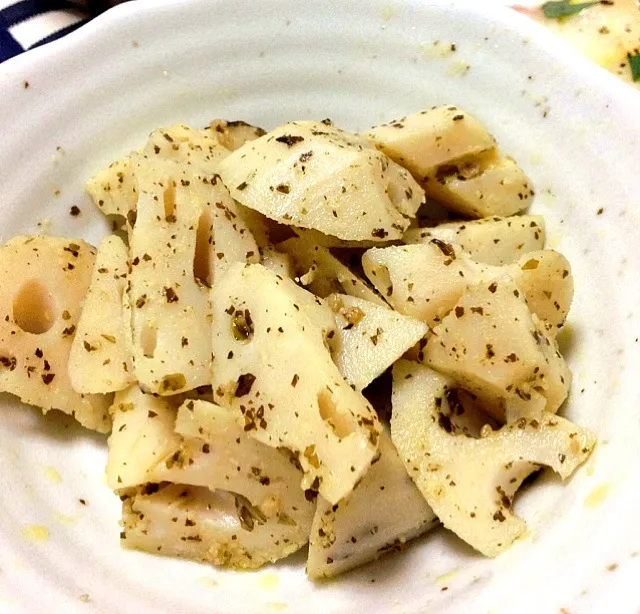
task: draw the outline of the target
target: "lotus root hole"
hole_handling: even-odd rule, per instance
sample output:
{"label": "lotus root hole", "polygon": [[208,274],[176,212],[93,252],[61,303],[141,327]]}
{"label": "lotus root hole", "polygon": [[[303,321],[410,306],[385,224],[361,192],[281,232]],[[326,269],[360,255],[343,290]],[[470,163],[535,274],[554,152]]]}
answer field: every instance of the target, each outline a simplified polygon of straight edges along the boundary
{"label": "lotus root hole", "polygon": [[24,284],[14,298],[13,303],[13,318],[16,324],[25,332],[35,334],[42,334],[47,332],[54,324],[56,318],[55,313],[55,306],[52,294],[48,292],[44,285],[38,280],[30,280]]}

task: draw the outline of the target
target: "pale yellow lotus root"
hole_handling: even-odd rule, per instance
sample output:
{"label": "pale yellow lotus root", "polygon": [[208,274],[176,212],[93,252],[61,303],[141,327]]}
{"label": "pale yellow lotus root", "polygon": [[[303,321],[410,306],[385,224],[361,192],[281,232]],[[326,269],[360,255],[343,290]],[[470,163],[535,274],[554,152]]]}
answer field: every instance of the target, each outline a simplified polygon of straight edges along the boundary
{"label": "pale yellow lotus root", "polygon": [[[195,169],[209,173],[215,172],[217,164],[230,153],[209,130],[197,130],[181,124],[171,126],[154,130],[139,153],[150,159],[169,159],[183,163]],[[94,203],[105,215],[114,215],[126,217],[136,208],[138,186],[133,166],[136,155],[132,154],[119,159],[97,173],[86,184],[86,188]]]}
{"label": "pale yellow lotus root", "polygon": [[131,315],[126,293],[127,279],[127,248],[119,237],[113,235],[105,238],[99,246],[89,290],[85,300],[70,354],[68,367],[71,384],[76,391],[87,393],[106,393],[124,389],[136,381],[133,375],[131,329]]}
{"label": "pale yellow lotus root", "polygon": [[282,224],[311,229],[348,241],[378,241],[400,239],[423,200],[424,192],[409,173],[373,147],[369,141],[335,127],[329,122],[300,121],[283,125],[256,140],[250,141],[220,162],[219,172],[232,197],[246,207],[253,209]]}
{"label": "pale yellow lotus root", "polygon": [[327,346],[335,335],[336,324],[331,308],[289,279],[280,277],[261,265],[235,264],[214,286],[212,292],[213,320],[213,351],[216,357],[213,372],[214,399],[219,404],[233,409],[244,421],[244,430],[257,440],[272,447],[287,448],[296,454],[304,472],[302,488],[320,492],[332,504],[348,494],[367,471],[377,453],[380,425],[376,414],[365,398],[346,383],[333,361]]}
{"label": "pale yellow lotus root", "polygon": [[139,188],[137,211],[130,238],[130,257],[131,267],[129,293],[132,318],[135,375],[145,391],[162,394],[170,394],[210,384],[211,354],[210,328],[211,320],[207,288],[222,271],[235,261],[255,262],[259,259],[258,246],[238,215],[233,201],[217,176],[207,176],[169,160],[159,160],[137,157],[133,165]]}
{"label": "pale yellow lotus root", "polygon": [[494,216],[477,220],[441,223],[434,227],[416,228],[409,229],[402,239],[407,244],[428,243],[434,238],[444,242],[456,244],[476,262],[497,266],[512,264],[525,253],[544,249],[546,235],[544,218],[539,215],[524,215],[509,217],[500,217]]}
{"label": "pale yellow lotus root", "polygon": [[[136,495],[129,506],[126,499],[123,509],[124,532],[121,537],[124,546],[209,561],[231,568],[256,568],[291,554],[307,543],[315,508],[315,500],[309,500],[299,486],[302,474],[287,451],[269,447],[250,437],[243,427],[244,423],[234,412],[201,400],[185,400],[177,411],[181,395],[166,397],[146,395],[135,386],[118,394],[111,410],[114,422],[113,432],[109,439],[107,478],[109,486],[121,494],[132,494],[128,489],[146,484],[179,484],[205,503],[207,509],[195,508],[188,514],[189,522],[178,525],[173,520],[180,506],[180,495],[166,499],[162,496],[149,500]],[[198,524],[204,550],[192,550],[182,543],[183,529]],[[148,501],[149,509],[141,509],[142,501]],[[175,511],[167,519],[164,514],[168,509]]]}
{"label": "pale yellow lotus root", "polygon": [[571,373],[554,340],[538,317],[532,313],[522,293],[510,279],[470,286],[464,293],[453,309],[433,328],[432,335],[419,356],[419,360],[439,372],[452,378],[461,386],[477,395],[496,419],[511,421],[523,416],[539,418],[542,411],[556,413],[568,394],[571,381]]}
{"label": "pale yellow lotus root", "polygon": [[203,132],[210,132],[218,141],[221,145],[230,151],[234,151],[238,149],[247,142],[254,140],[266,134],[265,130],[259,127],[254,126],[241,120],[231,121],[220,119],[213,119],[210,124]]}
{"label": "pale yellow lotus root", "polygon": [[357,390],[363,390],[407,351],[428,333],[428,326],[424,323],[377,304],[348,295],[333,294],[328,298],[328,302],[334,312],[337,326],[337,333],[332,340],[331,346],[333,359],[345,380]]}
{"label": "pale yellow lotus root", "polygon": [[277,537],[289,528],[273,519],[265,519],[264,515],[241,495],[222,490],[212,491],[204,487],[167,483],[160,485],[151,484],[123,494],[121,546],[155,553],[206,562],[229,569],[242,570],[256,569],[300,548],[297,543],[286,543]]}
{"label": "pale yellow lotus root", "polygon": [[467,419],[466,412],[455,406],[451,393],[455,391],[455,381],[418,363],[401,360],[394,365],[392,402],[391,437],[409,474],[444,526],[451,530],[485,556],[494,557],[508,548],[526,529],[525,522],[514,513],[512,505],[514,495],[526,477],[541,466],[550,466],[564,481],[590,456],[595,444],[594,434],[563,418],[545,412],[539,419],[522,419],[494,431],[489,425],[484,425],[479,438],[469,437],[460,427]]}
{"label": "pale yellow lotus root", "polygon": [[73,416],[85,427],[105,433],[110,429],[110,419],[108,413],[109,397],[101,395],[86,395],[75,392],[71,386],[67,371],[68,357],[80,315],[81,306],[90,282],[96,249],[81,240],[36,236],[20,236],[12,239],[0,248],[0,290],[4,298],[0,310],[0,390],[18,396],[23,402],[40,407],[44,413],[51,409],[58,409]]}
{"label": "pale yellow lotus root", "polygon": [[512,215],[528,207],[534,194],[529,179],[512,158],[504,155],[498,150],[495,140],[474,117],[454,106],[443,106],[421,111],[390,123],[373,128],[365,134],[377,147],[396,162],[407,168],[421,184],[427,195],[438,200],[448,208],[470,217],[507,216]]}
{"label": "pale yellow lotus root", "polygon": [[319,496],[316,512],[311,529],[307,570],[308,575],[314,579],[329,578],[377,559],[386,553],[400,550],[406,542],[426,532],[439,524],[436,516],[408,474],[388,434],[384,430],[380,436],[379,456],[362,480],[351,493],[334,505]]}
{"label": "pale yellow lotus root", "polygon": [[355,275],[326,248],[311,242],[305,237],[293,237],[277,245],[277,249],[289,255],[292,259],[294,272],[299,278],[300,284],[306,287],[317,296],[324,298],[333,293],[347,294],[382,306],[387,306],[385,302],[366,282]]}

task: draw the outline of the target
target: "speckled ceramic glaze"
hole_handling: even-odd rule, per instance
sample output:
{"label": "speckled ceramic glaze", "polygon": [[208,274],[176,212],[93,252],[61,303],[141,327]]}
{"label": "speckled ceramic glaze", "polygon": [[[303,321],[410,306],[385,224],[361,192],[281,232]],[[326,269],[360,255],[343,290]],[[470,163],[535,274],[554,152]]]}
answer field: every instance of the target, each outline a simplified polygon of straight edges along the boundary
{"label": "speckled ceramic glaze", "polygon": [[[454,103],[477,116],[532,177],[538,192],[533,209],[548,216],[549,245],[566,253],[574,268],[576,294],[568,328],[560,338],[576,377],[565,415],[597,432],[601,442],[590,460],[566,486],[547,474],[517,499],[516,510],[528,521],[530,534],[497,560],[485,560],[443,529],[424,536],[407,550],[329,584],[315,586],[306,580],[301,554],[259,573],[238,573],[119,549],[119,502],[103,482],[106,440],[83,430],[55,411],[46,416],[3,396],[0,414],[0,612],[198,612],[235,613],[427,612],[472,614],[638,612],[640,565],[640,476],[639,295],[640,95],[575,55],[540,27],[508,9],[437,2],[249,0],[139,1],[118,8],[67,38],[0,66],[0,239],[38,230],[96,241],[106,228],[83,192],[83,180],[139,143],[152,128],[180,121],[200,126],[213,117],[241,118],[268,128],[289,119],[330,117],[339,125],[355,130],[435,104]],[[73,204],[82,209],[78,218],[68,215]]]}

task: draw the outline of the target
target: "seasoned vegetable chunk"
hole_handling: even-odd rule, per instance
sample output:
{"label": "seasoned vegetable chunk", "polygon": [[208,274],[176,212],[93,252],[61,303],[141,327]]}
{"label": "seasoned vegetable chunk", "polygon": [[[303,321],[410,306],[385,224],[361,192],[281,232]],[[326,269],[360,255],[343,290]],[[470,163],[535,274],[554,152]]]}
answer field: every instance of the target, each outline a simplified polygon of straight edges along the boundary
{"label": "seasoned vegetable chunk", "polygon": [[335,313],[338,334],[332,343],[334,360],[346,381],[361,391],[427,334],[428,328],[424,323],[367,301],[346,295],[331,295],[328,301]]}
{"label": "seasoned vegetable chunk", "polygon": [[438,200],[448,208],[471,217],[506,216],[512,215],[526,208],[533,194],[528,178],[512,159],[499,153],[494,140],[472,116],[454,106],[446,106],[418,112],[396,121],[371,129],[367,134],[377,147],[406,168],[420,181],[427,195]]}
{"label": "seasoned vegetable chunk", "polygon": [[427,244],[396,246],[382,248],[372,248],[363,255],[362,262],[364,270],[368,278],[394,309],[405,315],[421,320],[431,326],[440,321],[453,307],[467,287],[471,283],[484,271],[483,267],[472,261],[457,247],[437,239],[431,239]]}
{"label": "seasoned vegetable chunk", "polygon": [[566,320],[573,298],[574,287],[570,264],[563,255],[553,250],[540,250],[523,255],[518,261],[507,269],[518,287],[524,294],[529,307],[550,329],[553,336]]}
{"label": "seasoned vegetable chunk", "polygon": [[174,430],[175,417],[181,398],[160,397],[143,393],[137,386],[132,386],[126,390],[116,393],[110,412],[113,420],[113,429],[108,441],[109,450],[106,471],[107,484],[113,491],[136,486],[152,481],[152,473],[159,463],[170,457],[180,449],[181,438]]}
{"label": "seasoned vegetable chunk", "polygon": [[[244,510],[236,510],[247,523],[256,519],[255,527],[250,529],[243,523],[243,528],[262,537],[241,535],[246,542],[243,547],[251,560],[251,541],[259,538],[261,551],[255,551],[254,567],[286,556],[307,543],[315,505],[299,487],[302,474],[286,452],[271,448],[249,437],[233,412],[202,400],[185,400],[175,415],[181,396],[171,398],[146,395],[135,387],[124,394],[120,392],[112,409],[115,427],[109,441],[107,476],[109,485],[119,492],[148,483],[157,484],[171,483],[202,488],[193,490],[209,501],[211,497],[205,494],[204,488],[221,495],[223,501],[231,492]],[[212,544],[226,543],[230,536],[223,526],[211,526],[207,535]],[[140,538],[139,548],[147,550],[151,542]]]}
{"label": "seasoned vegetable chunk", "polygon": [[335,333],[335,322],[331,310],[321,301],[286,278],[282,278],[260,265],[237,265],[230,268],[212,290],[213,314],[213,350],[217,357],[213,377],[215,402],[232,408],[243,417],[245,430],[258,440],[273,447],[287,447],[296,454],[305,474],[303,488],[318,491],[333,504],[346,496],[367,470],[377,451],[380,428],[375,412],[362,396],[344,381],[325,344]]}
{"label": "seasoned vegetable chunk", "polygon": [[[556,412],[567,395],[571,380],[571,374],[554,341],[537,317],[531,313],[523,296],[512,281],[507,279],[497,282],[480,284],[467,290],[450,313],[435,328],[423,351],[423,361],[432,368],[453,378],[458,384],[479,396],[498,420],[504,420],[504,413],[512,399],[521,409],[524,402],[532,402],[537,411],[544,409],[548,412]],[[546,399],[546,404],[540,408],[539,395]]]}
{"label": "seasoned vegetable chunk", "polygon": [[132,312],[135,377],[146,392],[168,395],[209,384],[211,371],[210,314],[207,289],[196,280],[194,270],[196,243],[196,232],[204,203],[197,200],[198,195],[180,182],[184,177],[179,168],[168,168],[161,175],[143,159],[135,169],[139,187],[136,221],[131,234],[130,250],[131,266],[129,296]]}
{"label": "seasoned vegetable chunk", "polygon": [[499,266],[513,263],[525,253],[543,249],[545,240],[545,229],[543,216],[524,215],[511,217],[491,217],[478,220],[444,223],[430,228],[409,229],[404,236],[405,243],[427,243],[434,238],[449,243],[458,244],[475,262]]}
{"label": "seasoned vegetable chunk", "polygon": [[295,265],[295,271],[302,284],[307,287],[319,297],[324,298],[335,292],[350,295],[386,307],[384,300],[365,282],[352,273],[350,269],[339,261],[328,249],[311,243],[304,238],[295,237],[278,244],[277,249],[290,255]]}
{"label": "seasoned vegetable chunk", "polygon": [[380,439],[380,456],[352,493],[333,506],[320,497],[311,532],[307,570],[310,577],[316,579],[334,576],[376,559],[387,552],[399,549],[408,541],[426,532],[438,524],[435,515],[409,476],[388,435],[383,432]]}
{"label": "seasoned vegetable chunk", "polygon": [[81,305],[90,283],[96,250],[82,240],[34,236],[20,236],[12,239],[0,248],[0,288],[4,298],[0,312],[0,390],[14,394],[26,403],[42,408],[44,413],[51,409],[58,409],[73,416],[85,427],[107,433],[111,425],[108,414],[109,398],[102,395],[89,395],[76,392],[71,385],[67,370],[67,364],[72,343],[80,315]]}
{"label": "seasoned vegetable chunk", "polygon": [[329,123],[302,121],[286,124],[253,141],[247,143],[220,163],[219,171],[232,196],[243,205],[256,210],[278,222],[316,230],[346,240],[381,240],[400,239],[423,199],[423,191],[408,172],[379,152],[365,139],[338,129]]}
{"label": "seasoned vegetable chunk", "polygon": [[[206,173],[215,173],[218,163],[230,153],[209,130],[196,130],[180,123],[172,126],[153,131],[140,151],[143,157],[156,161],[168,159],[179,162]],[[94,203],[105,215],[118,215],[126,218],[130,211],[135,210],[138,191],[137,180],[132,168],[132,157],[135,161],[136,154],[124,157],[99,172],[86,183],[86,188]]]}
{"label": "seasoned vegetable chunk", "polygon": [[527,208],[535,194],[528,178],[514,160],[507,156],[501,156],[496,150],[470,160],[463,160],[439,167],[431,176],[425,177],[424,184],[426,193],[440,202],[450,209],[466,216],[477,218],[493,216],[511,216]]}
{"label": "seasoned vegetable chunk", "polygon": [[505,280],[513,281],[526,300],[530,310],[543,320],[554,337],[566,319],[573,296],[573,281],[569,264],[564,256],[552,250],[542,250],[523,255],[516,263],[500,267],[480,263],[473,260],[456,245],[437,238],[429,238],[427,242],[409,245],[370,249],[362,257],[363,270],[379,292],[384,295],[391,306],[399,312],[420,319],[432,327],[448,314],[462,294],[470,287],[479,283],[490,283]]}
{"label": "seasoned vegetable chunk", "polygon": [[215,173],[219,162],[230,153],[209,130],[197,130],[182,124],[177,124],[164,128],[160,128],[152,132],[142,151],[143,155],[151,159],[155,157],[177,161],[203,172],[210,174]]}
{"label": "seasoned vegetable chunk", "polygon": [[211,563],[223,567],[239,570],[256,569],[269,562],[273,562],[298,550],[300,546],[298,542],[285,543],[277,537],[285,531],[278,519],[269,519],[240,495],[221,490],[213,492],[206,488],[165,483],[160,485],[149,485],[123,495],[123,521],[124,529],[121,534],[121,543],[124,547]]}
{"label": "seasoned vegetable chunk", "polygon": [[391,424],[391,437],[408,472],[442,523],[483,554],[493,557],[507,549],[526,529],[525,523],[512,512],[512,498],[524,479],[541,465],[549,466],[565,480],[587,459],[595,444],[594,435],[562,418],[546,413],[538,420],[521,419],[496,431],[486,429],[478,440],[452,430],[447,393],[455,384],[452,380],[418,363],[399,361],[393,368],[393,414]]}
{"label": "seasoned vegetable chunk", "polygon": [[431,174],[435,168],[454,160],[480,154],[494,148],[496,144],[493,138],[477,120],[454,106],[441,106],[415,113],[398,120],[372,128],[365,134],[377,147],[391,158],[409,170],[415,177],[420,179]]}
{"label": "seasoned vegetable chunk", "polygon": [[[203,486],[213,490],[226,490],[243,496],[267,518],[277,520],[282,527],[278,531],[279,538],[286,544],[296,543],[300,546],[306,544],[316,502],[308,500],[300,486],[303,473],[287,451],[270,447],[256,440],[244,431],[244,422],[233,411],[202,400],[186,400],[178,410],[175,429],[184,438],[178,462],[170,462],[159,465],[152,476],[154,481],[165,480]],[[287,547],[283,556],[292,551]]]}
{"label": "seasoned vegetable chunk", "polygon": [[135,382],[132,360],[133,356],[130,321],[130,311],[126,292],[128,268],[127,248],[118,236],[107,236],[101,243],[98,249],[89,290],[85,299],[70,353],[68,367],[69,377],[74,390],[83,393],[106,393],[124,389]]}

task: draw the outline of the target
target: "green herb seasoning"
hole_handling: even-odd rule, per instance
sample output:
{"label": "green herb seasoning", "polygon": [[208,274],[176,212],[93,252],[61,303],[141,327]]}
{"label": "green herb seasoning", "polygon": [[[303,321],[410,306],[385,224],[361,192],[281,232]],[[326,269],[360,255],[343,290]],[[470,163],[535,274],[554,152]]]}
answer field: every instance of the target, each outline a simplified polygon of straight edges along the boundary
{"label": "green herb seasoning", "polygon": [[595,5],[600,4],[599,0],[575,4],[571,4],[568,0],[562,0],[558,1],[549,1],[542,5],[543,12],[546,18],[557,19],[574,15],[579,13],[585,9]]}
{"label": "green herb seasoning", "polygon": [[627,55],[632,75],[632,78],[634,82],[640,81],[640,51],[637,51],[633,54],[629,53]]}

